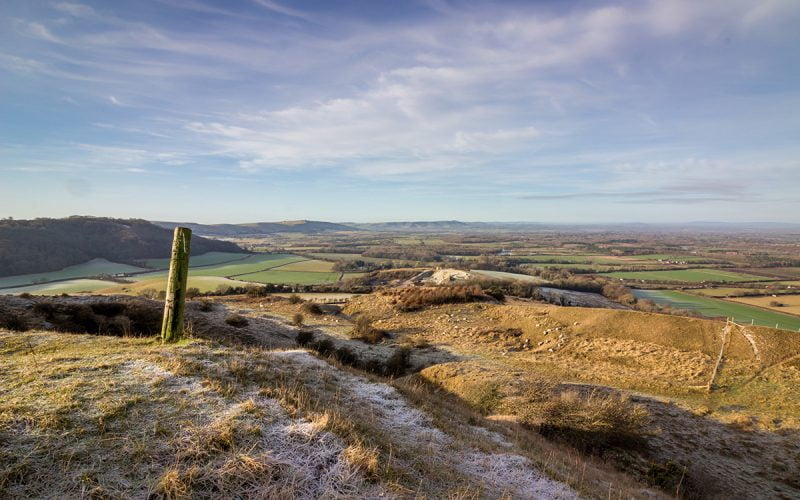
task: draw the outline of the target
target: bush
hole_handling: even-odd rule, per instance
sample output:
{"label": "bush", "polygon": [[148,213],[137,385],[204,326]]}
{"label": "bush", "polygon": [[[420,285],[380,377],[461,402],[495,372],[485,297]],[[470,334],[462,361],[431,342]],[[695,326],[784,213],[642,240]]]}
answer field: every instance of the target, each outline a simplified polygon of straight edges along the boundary
{"label": "bush", "polygon": [[312,302],[305,302],[301,307],[301,311],[314,315],[319,315],[323,314],[322,309],[319,304]]}
{"label": "bush", "polygon": [[27,292],[24,292],[20,294],[19,297],[25,299],[29,299],[33,298],[32,294],[31,294]]}
{"label": "bush", "polygon": [[629,400],[621,396],[592,394],[583,400],[577,391],[566,391],[542,405],[540,409],[540,431],[543,435],[558,437],[587,452],[600,452],[613,447],[636,449],[646,447],[645,431],[650,421],[649,414],[643,406],[631,404]]}
{"label": "bush", "polygon": [[401,347],[396,350],[385,362],[385,374],[388,376],[403,376],[410,367],[410,356],[411,352],[409,348]]}
{"label": "bush", "polygon": [[288,299],[291,304],[297,304],[303,302],[303,299],[297,295],[295,294],[293,294],[289,296]]}
{"label": "bush", "polygon": [[358,365],[359,359],[357,355],[353,351],[346,347],[343,346],[336,349],[334,353],[334,358],[338,361],[344,364],[352,366]]}
{"label": "bush", "polygon": [[332,341],[328,339],[323,339],[311,345],[312,349],[313,349],[322,355],[329,355],[334,351],[335,347]]}
{"label": "bush", "polygon": [[23,316],[13,311],[4,310],[0,310],[0,329],[6,329],[12,331],[27,331],[29,328],[28,320]]}
{"label": "bush", "polygon": [[434,286],[406,287],[384,290],[382,294],[394,297],[397,308],[402,311],[414,311],[430,305],[473,302],[480,300],[484,300],[488,297],[478,285],[449,285],[447,286]]}
{"label": "bush", "polygon": [[211,301],[207,300],[200,300],[199,303],[199,310],[202,312],[209,312],[213,310],[213,304]]}
{"label": "bush", "polygon": [[505,300],[505,295],[503,291],[497,286],[492,287],[485,290],[486,294],[499,301],[502,302]]}
{"label": "bush", "polygon": [[248,319],[243,316],[236,314],[230,314],[225,317],[225,323],[229,325],[238,328],[246,327],[249,323]]}
{"label": "bush", "polygon": [[376,344],[388,337],[388,333],[384,330],[374,328],[372,325],[372,320],[368,317],[364,315],[360,315],[356,320],[354,327],[350,334],[351,338],[363,341],[370,344]]}
{"label": "bush", "polygon": [[786,305],[776,300],[773,300],[769,302],[769,305],[773,307],[783,307]]}
{"label": "bush", "polygon": [[192,299],[202,294],[201,293],[199,289],[200,288],[195,287],[191,287],[186,290],[186,297],[190,299]]}
{"label": "bush", "polygon": [[314,331],[302,329],[298,332],[296,340],[299,345],[302,346],[308,345],[313,339],[314,335]]}
{"label": "bush", "polygon": [[304,318],[302,314],[298,313],[296,313],[295,315],[294,313],[292,320],[292,324],[297,327],[299,327],[303,326]]}

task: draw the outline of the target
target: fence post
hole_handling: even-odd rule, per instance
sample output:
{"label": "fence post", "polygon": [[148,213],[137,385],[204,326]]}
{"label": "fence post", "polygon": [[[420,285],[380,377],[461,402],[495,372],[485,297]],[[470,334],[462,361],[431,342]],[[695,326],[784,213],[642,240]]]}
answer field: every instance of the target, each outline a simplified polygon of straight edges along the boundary
{"label": "fence post", "polygon": [[175,228],[170,261],[170,268],[168,278],[165,304],[161,335],[163,342],[176,342],[182,337],[184,326],[184,320],[185,298],[187,286],[190,249],[191,229],[182,227]]}

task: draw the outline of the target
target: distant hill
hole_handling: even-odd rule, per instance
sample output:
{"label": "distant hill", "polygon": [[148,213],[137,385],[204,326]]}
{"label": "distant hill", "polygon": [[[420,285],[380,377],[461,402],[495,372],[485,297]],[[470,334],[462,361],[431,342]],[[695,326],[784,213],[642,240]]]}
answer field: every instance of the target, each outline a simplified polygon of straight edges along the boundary
{"label": "distant hill", "polygon": [[480,223],[468,223],[455,220],[447,220],[445,221],[407,221],[391,222],[369,223],[346,223],[359,229],[375,231],[447,231],[473,229],[484,225]]}
{"label": "distant hill", "polygon": [[172,229],[178,225],[191,228],[195,234],[220,237],[251,236],[278,233],[296,233],[313,234],[338,231],[353,231],[358,229],[346,225],[328,222],[303,220],[296,221],[264,222],[237,224],[214,224],[210,225],[182,222],[153,221],[154,224],[167,229]]}
{"label": "distant hill", "polygon": [[[119,219],[88,217],[70,217],[61,219],[0,220],[0,276],[6,276],[53,271],[99,258],[121,263],[130,263],[139,259],[169,257],[172,239],[172,231],[139,219]],[[245,252],[241,248],[230,242],[218,241],[194,236],[191,245],[191,254],[198,255],[212,251],[227,252]]]}

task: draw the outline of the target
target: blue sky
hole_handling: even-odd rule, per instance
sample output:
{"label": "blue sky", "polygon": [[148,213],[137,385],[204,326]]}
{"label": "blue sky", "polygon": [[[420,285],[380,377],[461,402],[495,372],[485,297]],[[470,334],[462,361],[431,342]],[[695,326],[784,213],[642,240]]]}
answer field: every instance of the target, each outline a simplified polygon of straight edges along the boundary
{"label": "blue sky", "polygon": [[81,214],[206,222],[239,222],[303,218],[342,221],[461,219],[559,222],[800,221],[800,2],[793,0],[510,1],[489,3],[439,0],[402,1],[172,0],[95,2],[4,0],[0,9],[0,215],[21,218]]}

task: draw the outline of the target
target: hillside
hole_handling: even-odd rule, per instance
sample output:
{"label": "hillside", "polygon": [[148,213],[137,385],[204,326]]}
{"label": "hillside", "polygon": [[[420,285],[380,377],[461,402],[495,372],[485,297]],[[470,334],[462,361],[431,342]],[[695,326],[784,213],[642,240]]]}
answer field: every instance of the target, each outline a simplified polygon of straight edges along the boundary
{"label": "hillside", "polygon": [[292,233],[313,234],[338,231],[353,231],[358,229],[353,227],[341,224],[320,221],[296,220],[297,221],[264,222],[237,224],[214,224],[208,225],[189,222],[177,222],[153,221],[153,224],[169,229],[173,229],[177,226],[189,227],[197,234],[206,236],[225,237],[235,237],[254,236],[278,233]]}
{"label": "hillside", "polygon": [[[173,232],[140,219],[115,219],[76,216],[62,219],[0,220],[0,276],[8,276],[53,271],[99,258],[114,262],[127,263],[140,259],[169,257]],[[245,252],[235,244],[193,236],[191,247],[191,255],[200,255],[209,252]]]}

